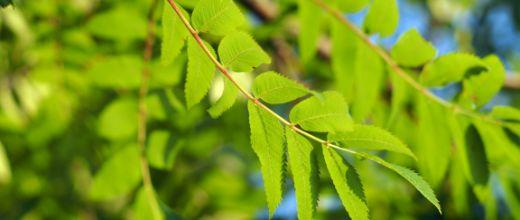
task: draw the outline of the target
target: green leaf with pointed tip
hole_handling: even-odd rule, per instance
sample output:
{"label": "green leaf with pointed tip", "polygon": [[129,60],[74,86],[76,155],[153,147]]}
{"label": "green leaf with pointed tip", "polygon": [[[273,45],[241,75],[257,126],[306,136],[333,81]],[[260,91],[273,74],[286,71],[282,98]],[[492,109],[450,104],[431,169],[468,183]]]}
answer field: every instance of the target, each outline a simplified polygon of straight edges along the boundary
{"label": "green leaf with pointed tip", "polygon": [[289,102],[306,95],[310,93],[310,90],[304,87],[304,86],[286,78],[275,72],[269,71],[270,72],[265,72],[256,77],[253,83],[252,90],[253,93],[256,98],[259,98],[270,104],[279,104]]}
{"label": "green leaf with pointed tip", "polygon": [[336,0],[336,4],[339,9],[343,12],[349,13],[356,12],[362,9],[367,6],[370,2],[370,0]]}
{"label": "green leaf with pointed tip", "polygon": [[443,86],[449,83],[461,81],[466,75],[477,74],[487,70],[487,66],[485,62],[473,55],[464,53],[452,53],[450,54],[444,55],[438,58],[432,62],[426,65],[421,74],[420,80],[424,85],[429,86]]}
{"label": "green leaf with pointed tip", "polygon": [[376,156],[370,155],[371,154],[360,153],[361,156],[373,161],[395,172],[406,179],[410,183],[429,201],[435,206],[440,213],[442,213],[440,204],[436,197],[434,192],[427,182],[419,175],[415,172],[405,167],[390,163]]}
{"label": "green leaf with pointed tip", "polygon": [[253,149],[260,161],[262,174],[270,216],[272,216],[281,200],[283,192],[282,192],[284,161],[285,157],[284,152],[284,129],[277,119],[265,111],[257,107],[252,102],[248,102],[249,121],[251,132],[251,144]]}
{"label": "green leaf with pointed tip", "polygon": [[390,151],[404,154],[409,156],[415,159],[415,156],[409,148],[400,140],[389,132],[385,130],[378,127],[367,125],[355,124],[353,131],[348,132],[336,133],[327,135],[329,140],[330,140],[339,142],[346,147],[352,148],[350,147],[372,150],[386,150]]}
{"label": "green leaf with pointed tip", "polygon": [[219,57],[224,65],[230,69],[237,72],[250,72],[255,68],[262,64],[267,64],[271,62],[270,58],[255,41],[251,36],[245,33],[241,32],[234,32],[225,36],[222,40],[218,48]]}
{"label": "green leaf with pointed tip", "polygon": [[[174,11],[170,6],[166,0],[164,4],[162,19],[162,30],[161,55],[161,62],[164,66],[172,63],[180,52],[184,46],[186,38],[190,35],[187,29],[184,25],[180,18],[176,15]],[[185,10],[181,8],[182,12],[186,18],[190,18],[188,14]]]}
{"label": "green leaf with pointed tip", "polygon": [[370,35],[371,34],[379,33],[383,37],[393,34],[396,29],[398,25],[399,17],[399,12],[397,2],[397,0],[374,0],[371,6],[365,19],[364,27]]}
{"label": "green leaf with pointed tip", "polygon": [[434,58],[436,54],[436,49],[432,45],[432,44],[425,40],[421,35],[416,29],[411,29],[402,35],[392,49],[391,55],[398,64],[403,66],[410,67],[415,67],[420,66],[426,63]]}
{"label": "green leaf with pointed tip", "polygon": [[298,219],[313,219],[313,217],[317,203],[316,189],[317,171],[317,165],[313,155],[313,146],[306,138],[296,133],[288,127],[286,127],[286,135],[288,152],[289,162],[292,171],[297,203]]}
{"label": "green leaf with pointed tip", "polygon": [[339,92],[329,91],[308,98],[305,100],[299,103],[290,111],[290,118],[291,122],[299,125],[304,129],[317,132],[343,132],[352,130],[353,126],[353,122],[348,112],[348,106]]}
{"label": "green leaf with pointed tip", "polygon": [[323,153],[328,171],[338,194],[351,219],[355,220],[362,219],[369,219],[369,210],[365,200],[365,197],[363,187],[358,175],[354,167],[344,160],[338,153],[326,146],[323,146]]}
{"label": "green leaf with pointed tip", "polygon": [[98,127],[98,133],[103,137],[107,138],[111,140],[122,140],[132,138],[135,134],[137,130],[138,107],[136,101],[130,98],[122,98],[112,102],[105,107],[102,112],[99,118]]}
{"label": "green leaf with pointed tip", "polygon": [[90,190],[90,195],[93,200],[109,200],[130,193],[130,191],[138,185],[141,180],[141,173],[139,159],[139,153],[138,146],[134,144],[131,144],[115,152],[111,158],[103,164],[101,170],[96,173]]}
{"label": "green leaf with pointed tip", "polygon": [[242,26],[246,24],[246,20],[239,9],[232,0],[200,0],[194,9],[192,15],[192,21],[194,28],[201,32],[208,32],[214,35],[223,36],[236,30],[236,28]]}
{"label": "green leaf with pointed tip", "polygon": [[[216,69],[214,64],[211,60],[205,53],[195,39],[189,38],[188,43],[188,64],[185,88],[185,93],[186,97],[187,107],[190,108],[199,103],[204,97],[207,93],[211,85],[212,80]],[[213,55],[215,54],[212,48],[208,43],[204,42],[204,44],[208,47],[210,51]]]}
{"label": "green leaf with pointed tip", "polygon": [[334,73],[336,87],[345,97],[347,101],[351,102],[354,98],[354,91],[356,82],[355,77],[355,66],[358,46],[360,39],[342,23],[333,18],[332,22],[331,39],[332,46],[331,47],[331,66]]}
{"label": "green leaf with pointed tip", "polygon": [[229,79],[225,78],[224,81],[224,89],[222,95],[218,101],[209,109],[208,108],[208,112],[212,118],[218,118],[223,113],[231,107],[232,107],[236,100],[238,94],[238,90]]}
{"label": "green leaf with pointed tip", "polygon": [[484,105],[490,101],[500,90],[505,81],[506,73],[505,69],[502,63],[498,57],[494,55],[491,55],[484,58],[483,61],[488,67],[488,71],[485,71],[480,74],[476,75],[472,75],[468,78],[463,81],[463,90],[461,96],[461,100],[472,103],[478,108]]}
{"label": "green leaf with pointed tip", "polygon": [[321,10],[317,10],[317,6],[311,1],[307,0],[298,0],[298,15],[300,23],[300,32],[298,35],[298,43],[302,61],[307,62],[313,58],[316,54],[318,41],[321,31],[321,27],[323,18],[323,13]]}

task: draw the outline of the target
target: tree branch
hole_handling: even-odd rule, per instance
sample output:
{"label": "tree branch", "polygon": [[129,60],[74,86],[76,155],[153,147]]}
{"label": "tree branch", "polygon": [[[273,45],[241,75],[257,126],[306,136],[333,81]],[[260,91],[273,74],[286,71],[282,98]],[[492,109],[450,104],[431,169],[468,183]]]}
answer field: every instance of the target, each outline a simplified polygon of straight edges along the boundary
{"label": "tree branch", "polygon": [[340,22],[350,30],[368,46],[372,50],[380,56],[389,66],[392,70],[392,72],[396,74],[425,97],[454,112],[471,118],[480,120],[497,125],[501,126],[505,123],[491,117],[474,112],[461,107],[453,103],[446,101],[430,92],[426,87],[424,87],[404,71],[390,56],[386,51],[370,41],[369,37],[361,30],[343,16],[341,12],[329,6],[321,0],[314,0],[315,4],[322,8],[325,11]]}

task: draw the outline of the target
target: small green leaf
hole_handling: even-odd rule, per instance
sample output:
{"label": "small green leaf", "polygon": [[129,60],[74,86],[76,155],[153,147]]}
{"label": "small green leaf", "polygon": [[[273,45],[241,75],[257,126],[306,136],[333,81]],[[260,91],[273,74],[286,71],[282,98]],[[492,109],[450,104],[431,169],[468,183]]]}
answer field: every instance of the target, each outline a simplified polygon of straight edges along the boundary
{"label": "small green leaf", "polygon": [[[172,63],[180,52],[184,46],[186,38],[189,36],[189,32],[180,19],[169,5],[167,1],[164,1],[164,5],[162,19],[162,32],[161,57],[161,62],[164,66]],[[189,17],[188,13],[181,8],[182,12],[186,18],[190,18]]]}
{"label": "small green leaf", "polygon": [[298,43],[302,60],[305,62],[307,62],[315,56],[317,51],[317,47],[318,41],[321,31],[321,26],[323,18],[322,11],[318,9],[316,5],[312,1],[306,0],[298,0],[298,15],[300,22],[300,32],[298,35]]}
{"label": "small green leaf", "polygon": [[110,39],[118,41],[127,41],[144,39],[146,35],[146,16],[137,9],[126,6],[121,6],[101,13],[95,14],[95,16],[90,19],[87,25],[87,28],[89,32],[98,37],[106,39]]}
{"label": "small green leaf", "polygon": [[238,90],[229,79],[225,78],[224,81],[224,89],[222,95],[218,101],[209,109],[208,108],[208,112],[212,118],[218,118],[223,113],[231,107],[232,107],[236,100],[238,94]]}
{"label": "small green leaf", "polygon": [[255,41],[251,36],[245,33],[239,31],[226,35],[222,40],[218,48],[219,57],[224,65],[234,71],[239,72],[249,72],[260,65],[265,63],[266,64],[271,62],[270,58]]}
{"label": "small green leaf", "polygon": [[410,183],[428,200],[435,206],[440,213],[442,213],[441,208],[439,202],[436,197],[433,190],[425,180],[415,172],[405,167],[390,163],[378,157],[369,154],[359,153],[364,157],[373,161],[395,172],[403,177]]}
{"label": "small green leaf", "polygon": [[286,135],[288,152],[289,162],[292,171],[298,209],[298,219],[304,220],[307,219],[313,219],[313,217],[317,203],[316,189],[317,171],[317,165],[313,155],[313,146],[306,138],[296,133],[288,127],[286,127]]}
{"label": "small green leaf", "polygon": [[255,97],[259,98],[270,104],[279,104],[289,102],[306,95],[310,93],[310,91],[302,85],[295,82],[286,78],[275,72],[270,71],[261,74],[255,78],[254,83],[253,81],[252,91]]}
{"label": "small green leaf", "polygon": [[117,56],[101,59],[93,64],[91,68],[87,73],[89,79],[94,85],[106,88],[122,88],[127,89],[138,88],[141,80],[142,58],[132,55],[125,55],[123,56]]}
{"label": "small green leaf", "polygon": [[95,200],[109,200],[130,193],[130,191],[138,185],[141,180],[141,172],[139,158],[139,151],[137,145],[131,144],[116,152],[114,154],[109,160],[104,163],[100,171],[97,172],[91,186],[90,197]]}
{"label": "small green leaf", "polygon": [[345,97],[347,101],[351,102],[354,98],[354,91],[356,82],[355,77],[355,73],[357,50],[360,39],[342,23],[334,19],[332,21],[331,40],[332,44],[331,51],[331,64],[334,74],[336,87]]}
{"label": "small green leaf", "polygon": [[336,0],[336,4],[339,9],[343,12],[349,13],[356,12],[362,9],[367,6],[370,2],[370,0]]}
{"label": "small green leaf", "polygon": [[392,49],[391,55],[397,63],[403,66],[411,67],[415,67],[420,66],[434,58],[436,53],[436,49],[427,41],[424,39],[416,29],[411,29],[402,35]]}
{"label": "small green leaf", "polygon": [[108,105],[105,108],[101,113],[98,124],[98,133],[103,137],[107,138],[111,140],[121,140],[128,139],[134,136],[137,130],[138,107],[136,102],[134,99],[126,98],[122,98],[112,102]]}
{"label": "small green leaf", "polygon": [[338,153],[326,146],[323,146],[323,153],[328,171],[338,194],[351,219],[355,220],[362,219],[369,219],[369,210],[365,200],[365,197],[363,187],[358,175],[354,167],[344,160]]}
{"label": "small green leaf", "polygon": [[291,122],[299,125],[304,129],[317,132],[343,132],[352,130],[353,126],[353,122],[348,112],[348,106],[339,92],[328,91],[320,95],[311,97],[297,104],[290,112],[290,118]]}
{"label": "small green leaf", "polygon": [[415,156],[409,148],[400,140],[389,132],[377,127],[368,125],[355,124],[353,131],[349,132],[336,133],[328,135],[328,139],[339,142],[346,147],[351,148],[351,147],[360,148],[371,150],[386,150],[399,153],[405,154],[415,159]]}
{"label": "small green leaf", "polygon": [[421,74],[421,78],[420,79],[423,84],[427,86],[443,86],[449,83],[461,81],[466,75],[477,74],[486,70],[487,70],[487,66],[485,62],[473,55],[464,53],[452,53],[440,57],[433,61],[433,62],[426,65]]}
{"label": "small green leaf", "polygon": [[399,17],[399,12],[397,2],[397,0],[374,0],[371,6],[365,19],[364,27],[369,34],[381,33],[379,34],[384,37],[393,34],[396,29],[398,25]]}
{"label": "small green leaf", "polygon": [[192,16],[192,20],[194,28],[201,32],[208,32],[215,35],[222,36],[226,35],[234,31],[238,27],[242,26],[246,24],[246,19],[242,14],[239,9],[232,0],[200,0],[193,11]]}
{"label": "small green leaf", "polygon": [[169,170],[172,168],[179,152],[185,146],[184,141],[180,140],[174,140],[170,134],[170,132],[165,130],[157,130],[152,132],[149,136],[146,151],[149,162],[151,166],[158,169]]}
{"label": "small green leaf", "polygon": [[[214,76],[216,68],[214,64],[211,60],[205,53],[195,39],[189,38],[188,41],[188,64],[185,88],[185,93],[186,97],[187,107],[190,108],[199,103],[206,95],[211,85],[211,82]],[[215,54],[212,48],[208,43],[204,42],[207,48],[208,47],[210,51],[213,55]]]}
{"label": "small green leaf", "polygon": [[476,75],[471,75],[463,81],[463,90],[461,96],[461,100],[473,103],[476,107],[480,107],[484,105],[490,101],[500,90],[505,80],[506,74],[505,68],[502,63],[498,57],[494,55],[491,55],[484,58],[483,61],[488,67],[488,71],[485,71],[480,74]]}
{"label": "small green leaf", "polygon": [[156,199],[160,210],[158,210],[161,215],[158,219],[153,215],[152,210],[149,199],[144,187],[142,187],[137,191],[133,206],[134,214],[134,219],[144,219],[165,220],[174,220],[181,219],[168,207],[163,202],[159,200],[157,195],[154,192],[154,199]]}
{"label": "small green leaf", "polygon": [[254,102],[248,102],[249,119],[251,131],[251,143],[253,149],[260,161],[262,174],[270,216],[273,215],[282,198],[283,171],[285,155],[284,154],[284,129],[277,119],[268,113],[254,105]]}

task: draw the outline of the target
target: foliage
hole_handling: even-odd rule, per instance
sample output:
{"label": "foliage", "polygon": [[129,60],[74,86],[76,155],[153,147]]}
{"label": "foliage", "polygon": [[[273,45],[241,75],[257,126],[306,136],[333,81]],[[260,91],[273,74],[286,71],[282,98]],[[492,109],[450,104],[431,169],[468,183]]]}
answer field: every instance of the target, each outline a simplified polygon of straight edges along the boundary
{"label": "foliage", "polygon": [[[0,218],[77,218],[83,216],[98,216],[102,218],[168,219],[185,218],[252,218],[266,200],[265,218],[277,218],[286,199],[294,189],[298,219],[325,219],[348,215],[351,219],[392,218],[416,215],[459,217],[471,215],[470,200],[481,205],[488,219],[506,216],[518,217],[519,161],[520,110],[513,106],[492,106],[492,99],[502,90],[506,70],[499,57],[491,54],[482,58],[466,52],[442,54],[415,29],[407,30],[387,53],[372,36],[386,37],[394,34],[399,24],[399,9],[397,0],[351,1],[291,0],[280,1],[285,13],[297,15],[298,33],[294,36],[284,36],[282,20],[250,25],[249,12],[233,0],[210,0],[188,1],[165,0],[151,3],[147,1],[84,3],[53,2],[48,4],[20,2],[20,10],[10,7],[0,10],[2,34],[7,33],[0,43],[5,52],[9,64],[0,68],[0,195],[10,199],[0,203]],[[286,40],[297,46],[296,61],[305,73],[293,75],[283,67],[284,60],[273,38]],[[438,97],[431,88],[459,86],[454,97]],[[362,10],[367,12],[360,28],[343,15]],[[327,208],[318,202],[329,199],[342,204],[345,210]],[[38,18],[56,19],[65,15],[64,26],[42,22]],[[325,52],[318,46],[327,39],[333,48]],[[498,203],[504,201],[509,212],[499,213]],[[495,191],[498,186],[506,193],[501,198]],[[261,179],[251,174],[260,169]],[[162,26],[155,37],[155,25]],[[54,29],[60,29],[56,37],[52,37]],[[2,1],[0,6],[5,7],[11,2]],[[251,182],[262,186],[257,190]],[[418,172],[406,167],[416,167]]]}

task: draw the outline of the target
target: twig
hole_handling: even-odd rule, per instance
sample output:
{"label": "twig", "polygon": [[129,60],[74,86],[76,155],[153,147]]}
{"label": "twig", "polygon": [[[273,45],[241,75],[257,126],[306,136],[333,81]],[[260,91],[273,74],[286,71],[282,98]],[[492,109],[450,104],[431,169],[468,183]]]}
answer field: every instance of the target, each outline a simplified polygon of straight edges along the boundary
{"label": "twig", "polygon": [[152,0],[150,8],[148,13],[147,34],[144,51],[143,58],[144,59],[139,92],[139,98],[138,102],[139,107],[138,126],[138,144],[140,148],[140,162],[144,188],[152,213],[154,219],[158,220],[162,219],[162,216],[159,204],[154,194],[154,189],[150,174],[149,166],[146,154],[147,113],[146,98],[149,88],[149,82],[150,74],[149,63],[152,57],[155,38],[155,12],[158,5],[158,0]]}
{"label": "twig", "polygon": [[370,41],[370,38],[366,34],[347,19],[343,16],[341,12],[331,7],[325,3],[321,0],[314,0],[315,4],[320,7],[340,22],[349,29],[359,38],[385,61],[389,66],[395,74],[396,74],[411,86],[423,95],[431,100],[448,109],[450,109],[455,113],[461,114],[474,119],[478,119],[489,123],[501,126],[504,124],[502,121],[468,110],[457,105],[442,99],[431,93],[428,89],[424,87],[409,75],[402,69],[399,66],[396,61],[394,61],[386,51]]}
{"label": "twig", "polygon": [[323,146],[325,146],[366,158],[363,154],[353,150],[345,148],[340,147],[320,138],[313,135],[295,126],[287,120],[272,110],[257,99],[245,89],[231,76],[229,72],[213,55],[208,48],[203,42],[198,33],[191,25],[174,1],[175,0],[167,0],[175,12],[184,24],[199,45],[221,73],[232,82],[233,85],[238,88],[240,92],[256,106],[270,114],[277,119],[283,124],[291,129],[296,132],[310,139],[319,143]]}

